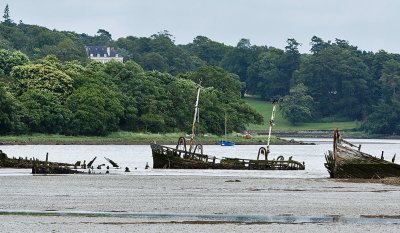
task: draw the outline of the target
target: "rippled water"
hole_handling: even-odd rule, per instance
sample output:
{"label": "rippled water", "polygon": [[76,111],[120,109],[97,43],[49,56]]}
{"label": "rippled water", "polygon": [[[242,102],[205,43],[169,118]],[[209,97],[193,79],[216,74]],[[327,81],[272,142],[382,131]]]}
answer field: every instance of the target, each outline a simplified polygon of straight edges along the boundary
{"label": "rippled water", "polygon": [[[151,169],[152,165],[151,149],[149,145],[4,145],[0,147],[9,157],[33,157],[44,160],[47,152],[49,153],[49,160],[52,161],[74,163],[79,160],[88,162],[97,156],[94,167],[100,164],[110,165],[103,157],[109,158],[119,164],[122,168],[129,167],[132,172],[125,175],[185,175],[220,176],[258,177],[271,178],[324,178],[329,176],[324,166],[325,159],[324,154],[333,147],[330,139],[304,139],[297,138],[296,140],[315,143],[315,145],[272,145],[269,158],[272,159],[282,155],[286,158],[293,155],[293,159],[301,162],[305,161],[306,169],[303,171],[247,171],[225,170],[175,170]],[[383,150],[386,161],[391,159],[395,153],[399,153],[397,157],[397,164],[400,160],[400,140],[393,140],[355,139],[349,141],[355,144],[362,144],[362,151],[375,155],[379,158]],[[237,145],[233,147],[223,147],[216,145],[206,145],[204,148],[204,154],[213,155],[219,158],[224,157],[238,157],[248,159],[256,159],[260,145]],[[0,170],[0,175],[12,175],[29,174],[29,171],[9,171]],[[122,170],[114,173],[126,174]],[[146,162],[151,168],[145,169]]]}

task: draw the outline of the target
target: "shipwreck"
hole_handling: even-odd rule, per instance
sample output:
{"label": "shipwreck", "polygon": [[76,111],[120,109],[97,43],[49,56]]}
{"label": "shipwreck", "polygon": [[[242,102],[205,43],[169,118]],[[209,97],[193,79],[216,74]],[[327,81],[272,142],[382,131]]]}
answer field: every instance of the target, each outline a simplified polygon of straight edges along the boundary
{"label": "shipwreck", "polygon": [[274,125],[274,119],[277,101],[273,102],[273,109],[270,124],[267,146],[259,148],[258,152],[257,159],[227,158],[226,157],[218,158],[212,155],[203,154],[203,145],[200,143],[196,143],[195,136],[195,130],[199,120],[199,114],[198,109],[201,86],[199,83],[197,90],[197,98],[196,98],[194,115],[192,127],[192,133],[190,139],[182,137],[179,138],[176,147],[170,147],[154,143],[150,144],[152,152],[153,162],[153,168],[158,169],[223,169],[246,170],[304,170],[305,168],[304,161],[303,163],[293,160],[291,156],[287,161],[283,156],[280,156],[275,159],[269,159],[268,156],[270,152],[270,142],[272,126]]}
{"label": "shipwreck", "polygon": [[325,166],[329,173],[331,178],[350,178],[373,179],[377,179],[389,177],[400,177],[400,165],[395,163],[394,164],[395,154],[392,160],[392,162],[384,160],[383,157],[379,158],[361,151],[361,145],[357,146],[343,139],[338,129],[335,129],[333,137],[333,150],[328,151],[328,154],[325,154],[326,161]]}
{"label": "shipwreck", "polygon": [[36,158],[24,158],[20,157],[18,158],[12,157],[14,158],[9,158],[5,153],[0,150],[0,167],[7,168],[27,168],[32,169],[32,174],[74,174],[79,172],[70,168],[72,164],[65,163],[49,162],[48,159],[48,154],[47,152],[45,161],[42,161]]}

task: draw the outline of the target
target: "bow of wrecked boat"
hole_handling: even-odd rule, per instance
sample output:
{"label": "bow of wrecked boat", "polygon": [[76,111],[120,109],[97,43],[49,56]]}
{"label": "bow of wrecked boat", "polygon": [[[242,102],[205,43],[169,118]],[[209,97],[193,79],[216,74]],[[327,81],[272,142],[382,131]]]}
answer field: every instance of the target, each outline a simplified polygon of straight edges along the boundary
{"label": "bow of wrecked boat", "polygon": [[392,162],[384,160],[383,156],[379,158],[361,151],[361,145],[357,146],[343,139],[338,129],[334,130],[333,143],[333,149],[328,151],[325,155],[326,162],[325,165],[329,173],[331,178],[346,178],[369,179],[377,179],[389,177],[400,177],[400,165],[394,162],[395,156],[393,157]]}

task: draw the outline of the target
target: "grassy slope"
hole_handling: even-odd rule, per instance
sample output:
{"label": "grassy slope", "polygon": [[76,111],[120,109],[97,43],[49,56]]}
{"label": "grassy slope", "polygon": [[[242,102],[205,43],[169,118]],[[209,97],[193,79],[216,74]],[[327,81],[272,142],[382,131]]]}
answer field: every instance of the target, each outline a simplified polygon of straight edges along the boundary
{"label": "grassy slope", "polygon": [[[338,128],[342,130],[350,129],[354,129],[357,125],[357,123],[353,121],[349,122],[323,122],[305,123],[294,126],[290,124],[287,120],[283,118],[279,111],[279,105],[278,107],[278,111],[276,112],[274,129],[279,130],[331,130],[335,128]],[[256,125],[252,124],[248,126],[248,130],[267,130],[269,126],[268,123],[271,116],[272,108],[272,104],[268,102],[259,100],[259,99],[252,97],[246,97],[244,100],[251,106],[257,110],[257,111],[263,115],[264,119],[264,125]]]}

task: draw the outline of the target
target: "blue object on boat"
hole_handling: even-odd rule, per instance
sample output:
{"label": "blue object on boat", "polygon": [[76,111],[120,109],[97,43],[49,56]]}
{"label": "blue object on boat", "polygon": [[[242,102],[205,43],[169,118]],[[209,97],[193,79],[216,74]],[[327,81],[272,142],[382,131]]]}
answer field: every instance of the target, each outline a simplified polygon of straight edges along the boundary
{"label": "blue object on boat", "polygon": [[230,141],[220,140],[219,143],[221,146],[234,146],[235,144],[235,143]]}

